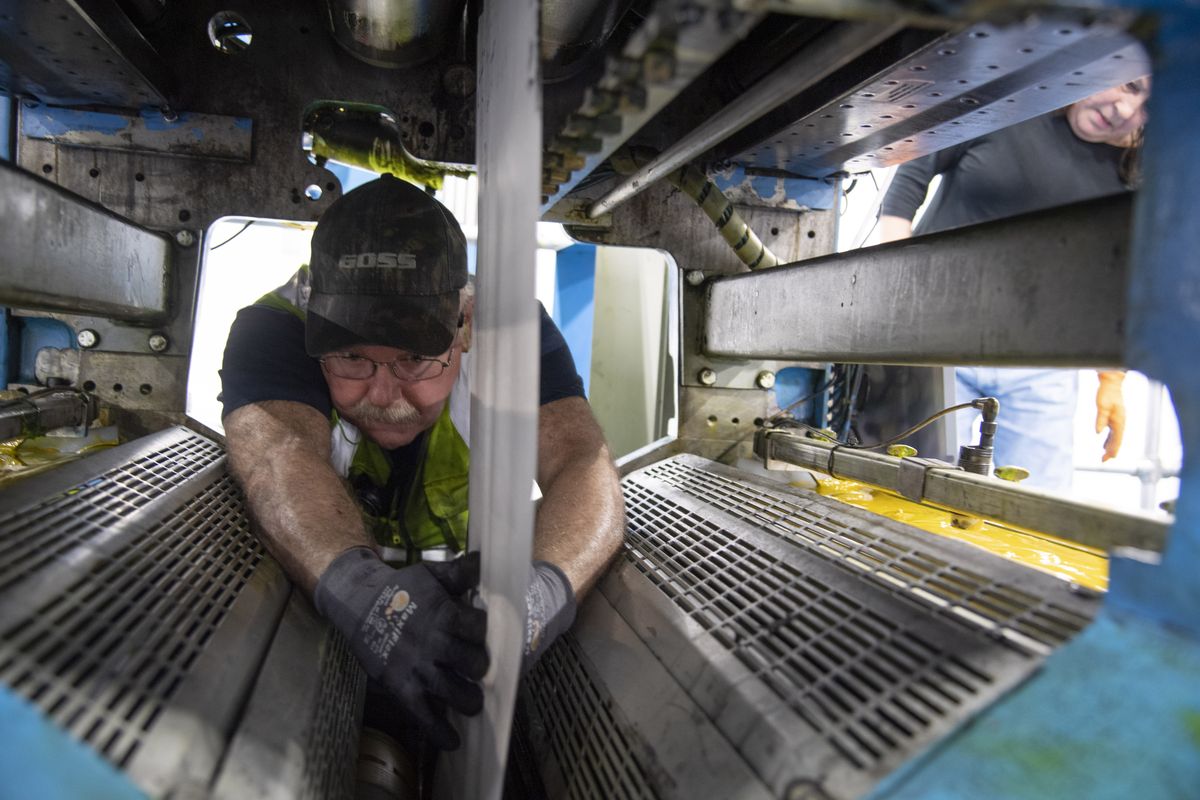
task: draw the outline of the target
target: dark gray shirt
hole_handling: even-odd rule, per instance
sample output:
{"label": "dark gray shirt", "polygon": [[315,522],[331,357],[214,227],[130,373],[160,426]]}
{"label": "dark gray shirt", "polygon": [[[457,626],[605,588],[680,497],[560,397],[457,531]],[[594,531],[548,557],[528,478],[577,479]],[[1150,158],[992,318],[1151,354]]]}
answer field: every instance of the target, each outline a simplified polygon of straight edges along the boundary
{"label": "dark gray shirt", "polygon": [[881,214],[911,219],[924,199],[930,182],[935,175],[942,174],[941,186],[913,234],[929,233],[1117,193],[1125,189],[1119,174],[1122,147],[1084,142],[1074,135],[1064,114],[1053,112],[903,164],[897,171],[881,206]]}

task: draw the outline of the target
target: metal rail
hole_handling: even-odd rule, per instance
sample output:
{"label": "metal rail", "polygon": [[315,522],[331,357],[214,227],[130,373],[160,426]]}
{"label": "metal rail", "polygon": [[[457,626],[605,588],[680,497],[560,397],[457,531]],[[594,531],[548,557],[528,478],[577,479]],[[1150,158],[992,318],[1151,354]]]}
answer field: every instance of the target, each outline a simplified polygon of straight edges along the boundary
{"label": "metal rail", "polygon": [[[988,477],[967,473],[948,466],[925,468],[918,498],[955,512],[982,517],[1061,537],[1089,546],[1110,551],[1118,547],[1132,547],[1161,552],[1165,547],[1168,524],[1146,515],[1100,508],[1059,496]],[[755,453],[769,466],[785,463],[843,478],[863,481],[898,493],[907,494],[902,476],[902,459],[863,450],[853,450],[828,442],[813,440],[783,430],[760,430],[755,439]]]}
{"label": "metal rail", "polygon": [[710,356],[883,364],[1108,367],[1124,365],[1126,300],[1119,288],[1127,284],[1131,210],[1130,196],[1121,195],[810,260],[774,269],[710,281],[704,333],[705,351]]}

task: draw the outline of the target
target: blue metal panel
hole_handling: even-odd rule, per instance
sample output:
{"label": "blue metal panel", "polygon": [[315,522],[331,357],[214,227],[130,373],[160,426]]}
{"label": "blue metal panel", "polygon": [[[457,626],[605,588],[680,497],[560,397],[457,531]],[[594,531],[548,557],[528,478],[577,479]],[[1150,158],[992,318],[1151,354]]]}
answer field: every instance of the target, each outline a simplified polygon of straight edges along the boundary
{"label": "blue metal panel", "polygon": [[747,175],[742,166],[734,165],[725,170],[710,175],[710,179],[733,202],[782,208],[824,210],[832,208],[835,201],[835,189],[832,181],[778,176]]}
{"label": "blue metal panel", "polygon": [[11,123],[13,111],[12,100],[8,95],[0,93],[0,159],[10,161],[12,153],[12,143],[10,139]]}
{"label": "blue metal panel", "polygon": [[892,775],[874,792],[874,798],[1029,797],[1146,798],[1196,797],[1200,791],[1200,495],[1200,369],[1200,230],[1192,198],[1200,179],[1196,133],[1200,128],[1200,13],[1167,13],[1160,17],[1144,159],[1144,184],[1137,197],[1126,344],[1127,365],[1168,384],[1180,423],[1184,455],[1177,515],[1161,560],[1114,556],[1105,608],[1090,628],[1048,660],[1040,674],[954,735]]}
{"label": "blue metal panel", "polygon": [[[788,367],[778,371],[774,388],[777,406],[782,410],[813,393],[825,375],[825,371],[799,367]],[[816,410],[826,396],[822,394],[801,403],[790,409],[791,415],[796,419],[807,424],[822,427],[825,420],[817,418]]]}
{"label": "blue metal panel", "polygon": [[590,379],[595,290],[595,270],[596,248],[591,245],[576,244],[559,251],[557,255],[554,320],[562,332],[583,380],[585,395],[589,391]]}
{"label": "blue metal panel", "polygon": [[139,112],[98,111],[51,106],[26,99],[21,117],[22,136],[44,140],[67,146],[172,154],[178,156],[218,158],[248,162],[252,159],[253,122],[248,118],[183,112],[167,120],[157,108],[145,108]]}
{"label": "blue metal panel", "polygon": [[1194,11],[1160,18],[1144,158],[1144,183],[1135,206],[1133,270],[1130,289],[1127,351],[1130,366],[1168,385],[1180,424],[1183,455],[1176,517],[1160,567],[1154,567],[1133,561],[1115,560],[1109,603],[1120,609],[1188,630],[1194,640],[1200,640],[1200,580],[1196,579],[1200,558],[1200,398],[1200,230],[1193,197],[1200,183],[1200,151],[1196,139],[1200,126],[1200,14]]}
{"label": "blue metal panel", "polygon": [[1196,797],[1200,784],[1200,651],[1194,640],[1136,618],[1119,619],[1103,612],[1083,634],[1049,659],[1043,672],[972,721],[966,728],[892,774],[871,796],[876,800],[957,800],[964,798],[1081,798],[1111,800]]}
{"label": "blue metal panel", "polygon": [[37,710],[13,694],[5,686],[0,686],[0,796],[16,798],[37,798],[41,800],[76,800],[80,798],[93,798],[97,800],[130,800],[146,796],[121,774],[89,748],[72,739],[41,716]]}
{"label": "blue metal panel", "polygon": [[17,317],[19,334],[15,346],[19,348],[19,359],[15,365],[18,381],[24,383],[34,383],[36,379],[35,374],[35,366],[37,351],[47,347],[63,349],[76,347],[72,330],[63,322],[48,318],[26,317]]}

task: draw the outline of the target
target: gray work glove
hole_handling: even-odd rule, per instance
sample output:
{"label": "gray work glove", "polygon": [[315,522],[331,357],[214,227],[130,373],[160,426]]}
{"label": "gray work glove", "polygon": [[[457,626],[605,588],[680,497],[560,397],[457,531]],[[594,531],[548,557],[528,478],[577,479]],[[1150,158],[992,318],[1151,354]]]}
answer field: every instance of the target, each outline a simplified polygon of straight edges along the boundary
{"label": "gray work glove", "polygon": [[573,590],[565,574],[556,565],[543,561],[535,561],[532,565],[531,579],[526,599],[527,609],[525,644],[522,661],[522,673],[527,672],[550,646],[556,638],[571,627],[576,613],[576,603]]}
{"label": "gray work glove", "polygon": [[395,697],[412,725],[437,749],[457,749],[460,737],[444,716],[446,705],[468,716],[481,711],[484,698],[478,683],[489,667],[485,646],[486,612],[472,606],[464,596],[479,580],[479,553],[446,562],[426,562],[398,569],[388,566],[368,547],[350,549],[333,561],[319,579],[314,596],[315,607],[341,632],[366,671]]}

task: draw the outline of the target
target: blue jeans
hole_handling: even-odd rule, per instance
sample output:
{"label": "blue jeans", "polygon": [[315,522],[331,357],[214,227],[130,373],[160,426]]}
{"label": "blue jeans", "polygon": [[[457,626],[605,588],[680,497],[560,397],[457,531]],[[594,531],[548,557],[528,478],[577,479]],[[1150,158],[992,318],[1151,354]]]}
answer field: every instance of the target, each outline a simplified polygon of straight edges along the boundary
{"label": "blue jeans", "polygon": [[[1024,485],[1060,491],[1069,490],[1072,482],[1074,446],[1073,434],[1078,391],[1078,373],[1072,370],[968,367],[956,369],[956,402],[961,403],[983,396],[996,397],[1000,403],[994,458],[995,466],[1022,466],[1031,472]],[[978,413],[958,412],[956,416],[959,445],[977,442]]]}

